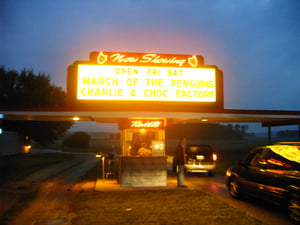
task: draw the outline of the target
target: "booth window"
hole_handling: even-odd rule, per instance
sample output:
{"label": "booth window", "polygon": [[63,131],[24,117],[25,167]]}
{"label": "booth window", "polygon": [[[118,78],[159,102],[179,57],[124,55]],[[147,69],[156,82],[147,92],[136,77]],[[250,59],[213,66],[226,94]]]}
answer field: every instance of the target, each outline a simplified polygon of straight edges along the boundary
{"label": "booth window", "polygon": [[165,156],[164,135],[164,130],[162,129],[126,129],[122,132],[124,132],[123,137],[124,138],[123,143],[123,155],[126,156],[142,157],[159,156]]}

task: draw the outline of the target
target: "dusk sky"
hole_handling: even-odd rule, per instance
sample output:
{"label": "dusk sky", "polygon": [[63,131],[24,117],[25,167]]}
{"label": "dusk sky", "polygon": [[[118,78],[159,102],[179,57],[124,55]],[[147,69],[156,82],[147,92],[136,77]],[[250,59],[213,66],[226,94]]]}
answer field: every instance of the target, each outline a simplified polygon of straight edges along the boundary
{"label": "dusk sky", "polygon": [[14,69],[20,71],[24,68],[33,69],[36,74],[40,72],[50,75],[52,82],[66,90],[67,67],[77,60],[88,60],[90,51],[154,52],[159,53],[190,54],[203,55],[206,64],[215,65],[224,72],[224,100],[226,109],[300,110],[300,0],[217,0],[213,1],[203,0],[104,0],[83,1],[75,0],[62,0],[58,1],[48,0],[0,0],[0,65],[4,65],[8,69]]}

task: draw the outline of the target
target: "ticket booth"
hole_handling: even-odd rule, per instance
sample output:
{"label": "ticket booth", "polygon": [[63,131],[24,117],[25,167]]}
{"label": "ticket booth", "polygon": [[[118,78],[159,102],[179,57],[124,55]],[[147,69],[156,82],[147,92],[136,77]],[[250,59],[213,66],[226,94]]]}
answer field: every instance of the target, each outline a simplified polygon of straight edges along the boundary
{"label": "ticket booth", "polygon": [[165,131],[166,119],[124,119],[120,122],[119,126],[121,133],[122,154],[119,158],[119,180],[121,187],[163,187],[167,186],[167,158],[165,155]]}

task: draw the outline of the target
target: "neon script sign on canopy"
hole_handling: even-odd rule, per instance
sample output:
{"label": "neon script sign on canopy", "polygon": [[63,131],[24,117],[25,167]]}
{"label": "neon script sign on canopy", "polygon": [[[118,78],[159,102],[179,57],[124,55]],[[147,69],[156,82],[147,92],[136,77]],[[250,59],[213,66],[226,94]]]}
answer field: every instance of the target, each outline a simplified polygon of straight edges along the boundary
{"label": "neon script sign on canopy", "polygon": [[163,122],[158,120],[154,121],[149,121],[137,120],[133,120],[135,121],[131,121],[131,128],[157,128],[161,126],[162,123]]}
{"label": "neon script sign on canopy", "polygon": [[158,129],[164,129],[166,125],[166,121],[163,119],[121,119],[120,123],[119,124],[119,129]]}
{"label": "neon script sign on canopy", "polygon": [[82,100],[118,100],[141,101],[171,101],[206,102],[216,102],[216,68],[199,68],[199,63],[202,63],[202,58],[194,55],[190,56],[180,57],[166,55],[152,54],[143,54],[129,55],[118,53],[111,53],[99,52],[96,58],[92,52],[91,61],[95,60],[98,63],[93,65],[83,64],[78,64],[77,68],[78,72],[78,78],[77,99]]}
{"label": "neon script sign on canopy", "polygon": [[223,93],[222,75],[216,66],[204,65],[204,60],[202,56],[196,55],[182,55],[149,53],[131,53],[109,52],[91,52],[89,61],[76,61],[73,65],[69,67],[68,84],[68,93],[72,92],[76,94],[68,94],[79,103],[100,101],[105,104],[112,104],[117,101],[119,106],[123,102],[136,104],[144,102],[149,102],[146,104],[154,104],[154,102],[161,102],[165,104],[182,103],[208,103],[216,104],[221,95],[217,92]]}

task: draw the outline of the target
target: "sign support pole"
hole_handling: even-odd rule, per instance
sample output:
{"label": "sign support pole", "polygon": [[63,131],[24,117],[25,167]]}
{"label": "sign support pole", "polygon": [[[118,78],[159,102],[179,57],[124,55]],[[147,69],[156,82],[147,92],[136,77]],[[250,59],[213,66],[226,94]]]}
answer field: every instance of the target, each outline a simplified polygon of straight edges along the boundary
{"label": "sign support pole", "polygon": [[102,174],[103,184],[105,181],[105,157],[103,154],[102,159]]}

